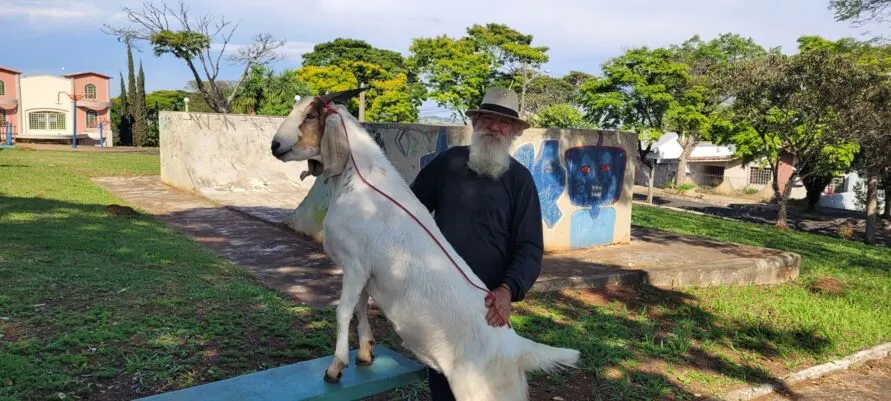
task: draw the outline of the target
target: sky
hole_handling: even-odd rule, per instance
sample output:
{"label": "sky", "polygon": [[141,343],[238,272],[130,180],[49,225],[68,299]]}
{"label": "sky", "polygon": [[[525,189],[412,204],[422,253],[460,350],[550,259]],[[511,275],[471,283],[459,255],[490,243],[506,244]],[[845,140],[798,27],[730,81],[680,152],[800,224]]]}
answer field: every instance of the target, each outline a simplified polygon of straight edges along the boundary
{"label": "sky", "polygon": [[[253,35],[264,32],[287,42],[283,50],[286,59],[272,66],[276,70],[301,67],[301,54],[312,50],[313,45],[340,37],[362,39],[376,47],[393,50],[406,55],[413,38],[443,35],[459,38],[471,24],[503,23],[525,34],[533,34],[533,44],[548,46],[550,60],[544,67],[553,76],[562,76],[572,69],[597,74],[602,63],[630,48],[642,46],[657,47],[679,43],[698,33],[705,41],[727,31],[750,37],[766,48],[779,46],[786,53],[796,52],[796,39],[803,35],[818,35],[833,40],[845,37],[865,39],[866,28],[835,21],[828,0],[621,0],[524,0],[502,1],[458,0],[314,0],[185,0],[192,18],[208,16],[217,20],[222,17],[237,25],[228,50],[250,43]],[[144,1],[96,0],[0,0],[0,37],[5,38],[0,56],[0,65],[20,71],[25,75],[48,74],[60,75],[83,71],[93,71],[112,76],[111,91],[115,97],[120,90],[120,73],[127,79],[126,48],[117,39],[103,32],[103,24],[118,27],[132,26],[123,8],[142,10]],[[133,53],[137,64],[142,61],[146,79],[146,91],[183,88],[193,77],[183,61],[170,55],[155,56],[147,44]],[[242,70],[224,57],[220,63],[222,79],[236,79]],[[180,0],[168,0],[167,5],[178,10]],[[426,102],[421,114],[436,111]],[[153,0],[158,7],[164,3]]]}

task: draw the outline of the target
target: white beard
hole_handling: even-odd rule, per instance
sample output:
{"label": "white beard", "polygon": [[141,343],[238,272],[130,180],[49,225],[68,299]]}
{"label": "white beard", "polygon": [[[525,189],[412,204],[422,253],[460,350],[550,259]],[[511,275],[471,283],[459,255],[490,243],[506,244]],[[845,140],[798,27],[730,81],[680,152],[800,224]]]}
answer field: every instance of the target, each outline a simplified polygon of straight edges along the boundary
{"label": "white beard", "polygon": [[480,130],[473,133],[468,162],[468,167],[477,173],[484,176],[488,176],[494,179],[498,179],[509,168],[510,162],[509,150],[514,140],[513,136],[508,138],[497,134],[492,134],[487,130]]}

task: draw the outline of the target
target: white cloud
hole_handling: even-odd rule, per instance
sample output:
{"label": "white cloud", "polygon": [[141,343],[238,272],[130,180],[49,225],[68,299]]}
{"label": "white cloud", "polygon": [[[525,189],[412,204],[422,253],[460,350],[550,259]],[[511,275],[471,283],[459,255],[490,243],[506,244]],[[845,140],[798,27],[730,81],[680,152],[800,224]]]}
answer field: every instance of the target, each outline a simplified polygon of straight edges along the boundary
{"label": "white cloud", "polygon": [[71,2],[52,0],[34,1],[36,0],[12,0],[0,8],[0,18],[18,18],[23,17],[33,23],[41,23],[46,24],[50,20],[60,20],[85,19],[99,17],[106,13],[103,9],[97,7],[89,1]]}
{"label": "white cloud", "polygon": [[[276,51],[282,55],[283,55],[285,61],[289,61],[298,63],[302,62],[302,54],[312,51],[315,44],[313,43],[297,41],[286,41],[284,45]],[[233,55],[240,49],[250,45],[248,44],[228,43],[223,50],[223,43],[213,43],[211,46],[211,52],[218,52],[222,50],[225,55]]]}

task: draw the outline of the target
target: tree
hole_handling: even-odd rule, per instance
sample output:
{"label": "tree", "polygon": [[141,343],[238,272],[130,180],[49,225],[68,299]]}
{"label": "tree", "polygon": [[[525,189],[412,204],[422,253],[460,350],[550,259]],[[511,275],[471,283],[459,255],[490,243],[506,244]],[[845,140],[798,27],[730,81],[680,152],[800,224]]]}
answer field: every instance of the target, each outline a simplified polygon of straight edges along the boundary
{"label": "tree", "polygon": [[[132,125],[128,101],[128,95],[122,73],[120,75],[120,94],[118,97],[118,107],[112,109],[112,118],[113,122],[118,128],[118,145],[132,145],[132,140],[131,125]],[[118,110],[116,114],[116,109]]]}
{"label": "tree", "polygon": [[415,72],[428,90],[427,97],[433,100],[440,106],[450,108],[466,125],[468,121],[464,114],[469,109],[478,105],[484,96],[486,88],[494,86],[509,88],[518,87],[521,100],[521,108],[525,108],[525,91],[539,75],[539,68],[547,59],[545,47],[531,45],[532,35],[525,35],[503,24],[473,25],[466,30],[467,34],[460,38],[452,38],[445,35],[429,38],[415,38],[409,48],[411,55],[407,60],[411,69]]}
{"label": "tree", "polygon": [[132,96],[129,104],[131,108],[133,145],[141,147],[146,146],[153,146],[157,145],[157,138],[151,138],[148,126],[144,83],[145,81],[142,64],[140,61],[138,76],[137,76],[135,88],[130,88]]}
{"label": "tree", "polygon": [[830,147],[841,149],[855,142],[841,133],[847,128],[841,123],[851,110],[849,102],[869,85],[869,75],[849,58],[830,51],[809,51],[790,56],[774,53],[760,58],[740,62],[731,69],[729,87],[734,98],[732,107],[737,126],[729,140],[746,162],[764,157],[770,165],[773,177],[772,184],[778,206],[776,227],[787,228],[787,201],[795,181],[813,174],[795,167],[785,183],[780,184],[778,170],[782,158],[797,166],[814,163]]}
{"label": "tree", "polygon": [[499,83],[503,86],[512,87],[516,84],[519,88],[519,113],[523,116],[525,108],[525,96],[527,88],[533,81],[541,76],[541,66],[548,61],[547,52],[549,48],[545,46],[532,46],[533,35],[524,34],[504,24],[490,23],[484,25],[474,24],[466,30],[470,39],[475,45],[475,49],[490,56],[490,81]]}
{"label": "tree", "polygon": [[541,109],[532,117],[530,122],[534,127],[543,128],[592,129],[596,129],[596,125],[586,120],[583,112],[577,107],[571,104],[565,103],[558,103],[549,105]]}
{"label": "tree", "polygon": [[649,158],[653,145],[663,134],[667,127],[668,112],[679,104],[677,99],[688,82],[687,66],[675,60],[673,52],[663,48],[650,49],[645,47],[628,50],[625,54],[609,60],[602,66],[603,76],[587,79],[579,89],[579,101],[586,112],[587,118],[598,126],[609,129],[620,129],[636,132],[638,136],[638,155],[640,162],[648,168],[649,181],[648,202],[652,203],[655,161]]}
{"label": "tree", "polygon": [[564,79],[547,76],[543,76],[530,83],[527,89],[525,101],[525,112],[532,116],[536,115],[545,108],[562,104],[567,105],[577,105],[577,89],[571,83]]}
{"label": "tree", "polygon": [[290,112],[295,102],[295,96],[306,96],[312,94],[310,86],[299,78],[295,72],[290,70],[283,70],[277,75],[267,66],[255,65],[248,77],[243,81],[240,92],[234,97],[231,106],[234,113],[284,116]]}
{"label": "tree", "polygon": [[[361,121],[415,122],[417,118],[417,109],[421,104],[424,93],[423,84],[418,81],[415,74],[408,66],[402,55],[395,51],[376,48],[361,40],[345,38],[338,38],[330,42],[321,43],[314,46],[313,51],[303,55],[303,69],[311,69],[316,76],[322,69],[333,68],[329,73],[337,75],[343,73],[352,75],[347,81],[370,89],[361,93],[358,100],[358,114]],[[312,87],[322,91],[331,91],[331,85],[318,82],[309,82]]]}
{"label": "tree", "polygon": [[686,65],[688,76],[677,98],[678,103],[667,112],[669,127],[678,133],[678,141],[682,148],[674,184],[681,185],[686,178],[687,160],[695,147],[702,141],[713,141],[719,135],[729,132],[731,122],[727,119],[726,106],[730,99],[728,92],[722,86],[722,77],[729,66],[741,61],[765,55],[767,51],[751,39],[735,34],[725,33],[709,41],[703,41],[698,34],[679,45],[671,47],[677,61]]}
{"label": "tree", "polygon": [[[229,58],[234,64],[243,64],[243,70],[232,91],[227,95],[218,82],[221,60],[237,27],[222,17],[217,21],[209,14],[193,19],[184,3],[180,0],[179,5],[176,9],[168,7],[166,3],[156,6],[151,1],[144,3],[142,11],[123,6],[122,10],[134,27],[112,27],[104,24],[104,32],[128,43],[137,40],[147,42],[152,45],[154,54],[158,56],[169,54],[184,61],[194,76],[197,88],[206,102],[216,112],[229,113],[231,100],[238,92],[239,83],[244,80],[253,65],[267,65],[283,57],[276,51],[286,43],[282,40],[275,40],[270,34],[262,33],[254,36],[254,42],[249,45],[238,48]],[[221,43],[217,52],[212,51],[211,43]]]}
{"label": "tree", "polygon": [[829,8],[835,10],[835,16],[837,21],[851,21],[862,24],[873,21],[878,22],[885,22],[888,8],[891,4],[891,0],[831,0]]}

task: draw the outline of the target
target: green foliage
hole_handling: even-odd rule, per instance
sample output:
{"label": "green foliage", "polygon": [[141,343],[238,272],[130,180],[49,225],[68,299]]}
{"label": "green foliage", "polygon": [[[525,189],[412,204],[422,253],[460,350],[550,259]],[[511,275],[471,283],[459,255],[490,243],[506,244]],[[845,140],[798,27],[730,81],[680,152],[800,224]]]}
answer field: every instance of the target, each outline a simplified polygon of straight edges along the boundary
{"label": "green foliage", "polygon": [[131,111],[133,120],[132,131],[133,145],[141,147],[146,146],[158,146],[158,137],[156,132],[153,136],[149,128],[145,89],[144,90],[145,78],[142,63],[140,62],[136,85],[132,111]]}
{"label": "green foliage", "polygon": [[537,78],[529,83],[525,95],[525,111],[534,115],[544,108],[554,105],[563,104],[575,104],[577,96],[576,87],[565,78],[557,78],[546,76],[542,76]]}
{"label": "green foliage", "polygon": [[464,37],[454,38],[444,35],[434,37],[414,39],[409,48],[411,55],[408,61],[413,71],[417,73],[428,90],[427,97],[435,101],[439,106],[449,108],[466,123],[465,111],[479,105],[488,87],[527,87],[533,80],[537,69],[548,60],[547,47],[530,45],[534,36],[521,33],[503,24],[490,23],[485,25],[476,24],[469,27]]}
{"label": "green foliage", "polygon": [[210,48],[210,38],[203,34],[198,32],[187,30],[178,31],[164,30],[160,30],[152,35],[150,41],[153,46],[154,55],[159,56],[169,53],[178,58],[189,60],[200,55],[201,52]]}
{"label": "green foliage", "polygon": [[530,122],[534,127],[545,128],[597,129],[596,125],[586,120],[583,112],[577,107],[571,104],[565,103],[547,105],[532,117]]}
{"label": "green foliage", "polygon": [[255,65],[240,87],[239,92],[233,99],[231,103],[232,111],[236,113],[283,116],[290,112],[294,104],[295,96],[306,96],[312,93],[310,86],[299,78],[293,71],[285,70],[276,75],[269,67],[262,65]]}
{"label": "green foliage", "polygon": [[466,123],[464,112],[478,105],[490,81],[491,63],[489,54],[475,52],[474,42],[467,38],[455,39],[442,35],[434,38],[420,38],[413,40],[409,50],[412,54],[408,62],[419,74],[429,91],[428,96],[440,106],[452,109]]}
{"label": "green foliage", "polygon": [[602,66],[603,76],[592,78],[584,82],[580,88],[580,102],[586,111],[589,119],[595,122],[598,126],[610,129],[622,129],[638,133],[639,142],[651,143],[659,139],[667,128],[666,120],[670,111],[679,105],[678,98],[689,79],[686,65],[675,60],[673,52],[662,48],[652,49],[644,47],[629,50],[624,54],[608,61]]}
{"label": "green foliage", "polygon": [[[370,88],[365,92],[366,110],[365,121],[412,122],[417,120],[418,112],[417,108],[421,105],[424,90],[423,85],[416,80],[415,75],[404,58],[399,53],[389,50],[376,48],[362,40],[338,38],[333,41],[316,45],[312,51],[303,55],[304,61],[303,67],[297,71],[297,76],[309,86],[313,94],[352,89],[361,85]],[[358,112],[358,99],[352,99],[348,106],[354,114]]]}

